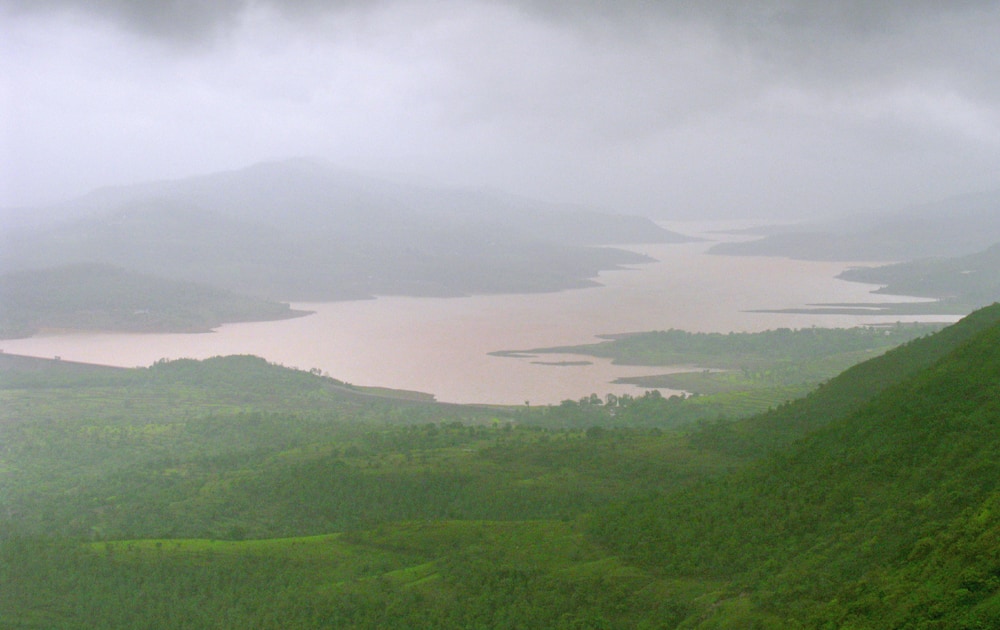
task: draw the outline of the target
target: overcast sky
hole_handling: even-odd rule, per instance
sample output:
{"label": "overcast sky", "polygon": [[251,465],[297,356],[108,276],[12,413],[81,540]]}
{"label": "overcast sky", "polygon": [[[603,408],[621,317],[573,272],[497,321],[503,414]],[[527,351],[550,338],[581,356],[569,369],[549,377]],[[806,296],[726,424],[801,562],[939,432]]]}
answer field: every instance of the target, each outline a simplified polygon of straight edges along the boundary
{"label": "overcast sky", "polygon": [[351,170],[399,174],[434,183],[493,187],[527,195],[671,217],[719,216],[803,216],[874,209],[1000,187],[1000,2],[918,0],[744,1],[630,0],[271,0],[0,0],[0,206],[40,204],[75,196],[100,186],[199,174],[296,156],[318,156]]}

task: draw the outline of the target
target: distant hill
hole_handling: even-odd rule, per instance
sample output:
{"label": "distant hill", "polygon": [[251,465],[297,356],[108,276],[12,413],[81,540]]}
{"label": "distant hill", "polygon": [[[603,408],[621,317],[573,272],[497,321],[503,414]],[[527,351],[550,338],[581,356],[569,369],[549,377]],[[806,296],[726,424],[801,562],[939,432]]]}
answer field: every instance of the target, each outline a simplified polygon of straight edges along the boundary
{"label": "distant hill", "polygon": [[173,279],[201,282],[230,290],[282,300],[350,299],[380,294],[433,295],[545,291],[588,286],[599,271],[647,261],[643,255],[598,245],[689,241],[645,219],[541,202],[493,192],[435,189],[345,173],[317,161],[298,159],[188,179],[101,190],[56,208],[38,209],[45,226],[8,230],[0,260],[0,269],[11,270],[95,261]]}
{"label": "distant hill", "polygon": [[28,337],[43,328],[145,332],[196,332],[207,331],[226,322],[271,320],[300,316],[304,312],[292,310],[288,305],[244,296],[194,283],[169,280],[130,272],[102,264],[80,264],[47,269],[13,272],[0,275],[0,338]]}
{"label": "distant hill", "polygon": [[929,297],[973,308],[985,306],[1000,299],[1000,243],[984,251],[966,256],[947,258],[928,258],[872,268],[862,267],[846,270],[839,277],[847,280],[885,285],[875,293]]}
{"label": "distant hill", "polygon": [[954,197],[938,202],[914,206],[895,212],[850,217],[843,220],[804,226],[796,231],[784,228],[757,240],[714,245],[710,251],[717,254],[779,256],[808,260],[881,261],[898,261],[929,257],[969,255],[1000,242],[1000,190]]}

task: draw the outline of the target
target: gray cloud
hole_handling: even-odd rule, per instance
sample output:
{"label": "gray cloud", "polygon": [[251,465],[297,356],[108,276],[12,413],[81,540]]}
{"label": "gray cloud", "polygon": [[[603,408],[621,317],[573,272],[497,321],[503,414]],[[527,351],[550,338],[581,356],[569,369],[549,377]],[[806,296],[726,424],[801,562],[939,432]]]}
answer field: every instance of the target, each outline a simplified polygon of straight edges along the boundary
{"label": "gray cloud", "polygon": [[0,0],[0,70],[6,78],[4,144],[0,204],[55,198],[102,184],[190,174],[294,155],[316,154],[354,168],[398,172],[456,184],[491,185],[546,197],[681,214],[759,212],[808,213],[890,205],[994,186],[1000,163],[1000,10],[996,2],[737,2],[514,0],[404,0],[161,2],[57,0]]}
{"label": "gray cloud", "polygon": [[6,0],[0,4],[15,16],[59,12],[91,15],[110,20],[144,35],[174,39],[187,43],[201,41],[214,36],[223,28],[235,21],[248,5],[247,0],[214,0],[210,3],[197,0],[171,0],[148,2],[137,2],[128,0]]}
{"label": "gray cloud", "polygon": [[[469,4],[520,9],[524,14],[545,20],[554,27],[575,29],[592,37],[590,41],[659,39],[664,25],[685,24],[705,29],[746,54],[756,55],[779,65],[807,65],[818,58],[829,71],[842,50],[856,47],[871,65],[936,62],[948,65],[956,61],[988,62],[996,60],[997,38],[979,38],[997,26],[998,6],[994,0],[912,0],[906,3],[864,0],[835,0],[827,3],[804,0],[780,0],[693,2],[685,0],[487,0],[472,2],[385,0],[163,0],[142,3],[131,0],[0,0],[0,9],[15,15],[66,11],[105,18],[144,35],[187,42],[212,39],[235,28],[248,11],[266,7],[291,19],[304,20],[347,12],[374,12],[395,7],[420,4],[444,13]],[[915,36],[919,49],[894,45]],[[859,70],[849,59],[840,61],[851,70]],[[942,44],[953,50],[942,51]]]}

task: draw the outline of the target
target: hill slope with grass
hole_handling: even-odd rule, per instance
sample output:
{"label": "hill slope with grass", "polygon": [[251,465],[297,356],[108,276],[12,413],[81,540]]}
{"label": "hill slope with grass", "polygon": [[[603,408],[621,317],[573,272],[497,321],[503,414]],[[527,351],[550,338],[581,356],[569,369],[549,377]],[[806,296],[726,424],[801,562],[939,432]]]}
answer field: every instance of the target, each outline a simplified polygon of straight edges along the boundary
{"label": "hill slope with grass", "polygon": [[958,322],[932,335],[912,340],[877,357],[851,367],[823,384],[802,398],[744,420],[703,425],[691,438],[700,446],[732,454],[757,455],[781,449],[819,427],[852,413],[885,390],[898,384],[931,366],[977,335],[1000,323],[1000,305],[995,304],[972,313]]}

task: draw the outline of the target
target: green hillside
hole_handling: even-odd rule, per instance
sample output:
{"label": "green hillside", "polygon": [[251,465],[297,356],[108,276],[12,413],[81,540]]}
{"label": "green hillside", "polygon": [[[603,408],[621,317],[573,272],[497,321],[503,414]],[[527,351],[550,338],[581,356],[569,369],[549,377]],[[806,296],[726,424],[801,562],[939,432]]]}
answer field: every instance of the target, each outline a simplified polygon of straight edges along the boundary
{"label": "green hillside", "polygon": [[[995,628],[1000,622],[1000,427],[1000,305],[993,305],[936,334],[915,340],[838,376],[808,397],[761,416],[689,431],[594,426],[591,400],[543,410],[488,408],[379,397],[314,373],[291,371],[250,357],[160,363],[145,370],[106,370],[6,358],[0,380],[0,625],[13,628],[174,627],[207,628]],[[651,397],[635,403],[666,410],[670,405]]]}
{"label": "green hillside", "polygon": [[788,309],[777,309],[770,312],[807,313],[851,313],[861,315],[876,312],[886,315],[929,314],[966,314],[1000,299],[1000,245],[995,244],[986,249],[966,256],[921,258],[911,261],[873,267],[856,267],[845,270],[838,277],[845,280],[883,285],[872,293],[879,294],[932,298],[932,301],[867,303],[828,303]]}
{"label": "green hillside", "polygon": [[692,438],[699,446],[733,454],[759,454],[782,448],[820,426],[854,412],[874,396],[926,369],[975,336],[1000,323],[1000,306],[995,305],[979,310],[933,335],[912,340],[873,359],[853,366],[800,399],[748,419],[730,423],[705,424]]}
{"label": "green hillside", "polygon": [[[851,328],[829,328],[781,329],[750,333],[694,333],[678,330],[603,335],[604,341],[594,344],[496,352],[492,354],[523,359],[553,353],[611,358],[614,364],[654,366],[689,366],[687,371],[648,376],[621,378],[615,382],[635,384],[639,387],[681,390],[696,395],[672,404],[673,409],[659,408],[657,414],[669,413],[675,420],[691,421],[722,416],[731,419],[757,414],[809,393],[819,384],[837,375],[846,369],[889,349],[941,329],[939,324],[897,324],[887,326],[862,326]],[[617,421],[638,420],[634,409],[623,411],[609,405]],[[647,419],[643,424],[656,425]]]}
{"label": "green hillside", "polygon": [[732,476],[690,487],[667,497],[612,508],[594,519],[593,532],[601,541],[633,561],[668,575],[728,581],[727,592],[710,624],[777,623],[790,617],[808,626],[855,627],[996,627],[1000,622],[1000,547],[996,546],[1000,520],[995,512],[1000,465],[995,455],[1000,447],[1000,325],[993,324],[928,367],[885,389],[842,419],[834,420],[788,448]]}

